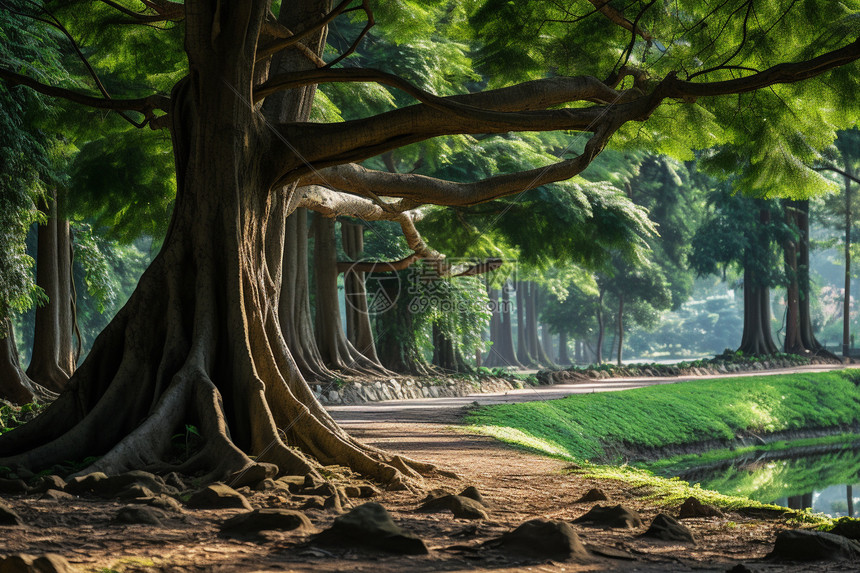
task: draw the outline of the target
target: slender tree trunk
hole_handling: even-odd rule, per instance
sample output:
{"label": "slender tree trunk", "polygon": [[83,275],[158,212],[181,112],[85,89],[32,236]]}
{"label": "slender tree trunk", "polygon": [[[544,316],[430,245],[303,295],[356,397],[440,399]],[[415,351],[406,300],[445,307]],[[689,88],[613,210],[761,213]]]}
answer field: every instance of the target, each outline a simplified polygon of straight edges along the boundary
{"label": "slender tree trunk", "polygon": [[578,364],[584,361],[584,342],[576,340],[578,341],[574,341],[574,362]]}
{"label": "slender tree trunk", "polygon": [[7,317],[0,328],[0,380],[0,400],[5,400],[14,404],[22,405],[27,403],[48,401],[55,398],[55,394],[47,390],[30,380],[21,367],[14,335],[14,330],[11,320]]}
{"label": "slender tree trunk", "polygon": [[797,236],[788,236],[783,242],[783,253],[785,272],[787,278],[786,295],[786,312],[784,348],[784,353],[805,354],[808,350],[803,344],[800,329],[800,293],[798,259],[798,248],[800,231],[798,223],[796,201],[784,199],[782,202],[786,223]]}
{"label": "slender tree trunk", "polygon": [[798,201],[797,217],[799,232],[801,237],[798,252],[799,312],[800,334],[803,347],[813,352],[820,352],[823,347],[816,338],[813,330],[810,307],[810,302],[812,294],[810,279],[810,257],[809,200]]}
{"label": "slender tree trunk", "polygon": [[56,392],[63,390],[68,380],[74,372],[76,351],[74,341],[74,303],[72,296],[71,244],[69,223],[59,211],[58,198],[56,192],[42,207],[48,221],[38,229],[37,261],[36,280],[48,297],[48,304],[36,308],[33,350],[27,373],[30,378],[41,386]]}
{"label": "slender tree trunk", "polygon": [[545,367],[552,367],[553,363],[545,349],[539,332],[540,306],[542,301],[540,289],[539,285],[535,283],[530,283],[526,309],[527,333],[527,337],[530,353],[539,365]]}
{"label": "slender tree trunk", "polygon": [[[845,177],[845,229],[844,252],[845,267],[844,280],[843,324],[842,356],[848,357],[850,353],[850,303],[851,299],[850,295],[851,277],[851,255],[850,251],[851,241],[851,224],[852,220],[851,203],[851,180]],[[846,161],[846,170],[851,171]]]}
{"label": "slender tree trunk", "polygon": [[618,342],[617,355],[617,365],[622,367],[622,357],[624,334],[623,320],[624,308],[624,298],[623,294],[619,296],[619,301],[617,323],[617,338]]}
{"label": "slender tree trunk", "polygon": [[[347,336],[349,340],[362,354],[370,359],[375,365],[379,363],[369,314],[364,272],[347,271],[344,276],[347,324]],[[365,228],[361,225],[342,221],[341,226],[342,241],[345,253],[350,260],[357,261],[362,255],[364,249],[363,232]]]}
{"label": "slender tree trunk", "polygon": [[598,331],[597,342],[595,352],[595,361],[598,365],[603,363],[602,354],[604,339],[604,321],[602,301],[603,301],[604,294],[603,290],[599,290],[598,302],[596,310],[598,326]]}
{"label": "slender tree trunk", "polygon": [[853,485],[846,485],[847,514],[850,518],[854,516],[854,506]]}

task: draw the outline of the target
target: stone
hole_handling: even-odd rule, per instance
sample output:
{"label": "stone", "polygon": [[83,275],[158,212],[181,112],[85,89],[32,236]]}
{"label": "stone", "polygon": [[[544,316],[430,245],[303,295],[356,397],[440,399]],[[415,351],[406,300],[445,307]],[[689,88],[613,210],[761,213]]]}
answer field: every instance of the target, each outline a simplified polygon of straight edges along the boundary
{"label": "stone", "polygon": [[[167,485],[162,478],[151,473],[139,470],[135,470],[112,476],[110,476],[103,480],[99,480],[93,488],[93,492],[103,497],[116,497],[130,488],[136,487],[138,493],[144,488],[152,495],[162,493],[178,494],[179,491]],[[126,493],[127,497],[134,494]]]}
{"label": "stone", "polygon": [[377,503],[369,502],[355,508],[348,513],[337,517],[331,527],[316,536],[315,541],[323,545],[368,547],[382,550],[393,553],[415,555],[427,554],[428,550],[422,539],[412,534],[407,533],[394,523],[390,515],[384,507]]}
{"label": "stone", "polygon": [[606,501],[610,498],[601,490],[597,488],[592,488],[580,497],[575,503],[583,503],[601,501]]}
{"label": "stone", "polygon": [[695,497],[689,497],[682,504],[679,511],[679,518],[684,519],[689,518],[712,517],[722,517],[724,516],[723,512],[714,506],[703,504]]}
{"label": "stone", "polygon": [[0,478],[0,494],[10,494],[12,495],[27,494],[29,490],[26,482],[20,479],[4,479]]}
{"label": "stone", "polygon": [[131,503],[143,504],[158,508],[165,511],[179,513],[183,513],[182,505],[175,499],[169,496],[163,494],[159,494],[152,497],[144,498],[136,498],[128,500]]}
{"label": "stone", "polygon": [[1,502],[0,503],[0,526],[18,526],[23,525],[23,522],[19,515],[9,506]]}
{"label": "stone", "polygon": [[813,561],[860,560],[860,544],[844,537],[824,532],[796,529],[792,530],[781,531],[777,536],[773,551],[765,557],[774,561]]}
{"label": "stone", "polygon": [[128,524],[145,524],[158,526],[162,526],[162,520],[167,518],[166,514],[157,508],[145,506],[125,506],[119,510],[114,518],[114,522]]}
{"label": "stone", "polygon": [[259,462],[248,466],[242,470],[233,474],[227,481],[231,487],[238,489],[245,486],[254,486],[260,482],[268,478],[274,478],[279,471],[277,465],[268,463]]}
{"label": "stone", "polygon": [[331,510],[337,513],[343,513],[343,508],[340,495],[336,493],[324,499],[323,508],[327,510]]}
{"label": "stone", "polygon": [[485,501],[482,495],[476,487],[472,486],[467,486],[463,491],[458,494],[459,496],[471,499],[478,502],[485,507],[488,507],[488,505]]}
{"label": "stone", "polygon": [[497,546],[504,550],[543,559],[567,560],[573,558],[582,560],[588,559],[589,555],[578,536],[570,525],[562,521],[555,521],[539,519],[535,519],[523,523],[515,529],[488,543],[488,545]]}
{"label": "stone", "polygon": [[418,510],[424,512],[436,512],[450,510],[454,515],[454,517],[468,519],[487,519],[488,517],[484,505],[473,499],[457,495],[446,494],[433,497],[427,497]]}
{"label": "stone", "polygon": [[66,481],[59,476],[54,474],[43,476],[37,479],[29,490],[29,492],[33,494],[40,493],[44,493],[50,490],[57,490],[61,491],[65,489],[66,485]]}
{"label": "stone", "polygon": [[660,513],[654,519],[648,529],[642,536],[667,541],[675,541],[689,543],[695,543],[692,531],[673,517]]}
{"label": "stone", "polygon": [[223,522],[220,529],[223,534],[239,536],[253,534],[266,530],[292,531],[297,530],[304,532],[311,532],[314,528],[306,515],[298,511],[278,508],[280,509],[260,509],[234,516]]}
{"label": "stone", "polygon": [[753,573],[755,572],[746,565],[742,563],[738,563],[738,564],[731,568],[725,573]]}
{"label": "stone", "polygon": [[829,533],[842,536],[854,540],[860,540],[860,519],[844,518],[840,518],[836,523]]}
{"label": "stone", "polygon": [[165,484],[176,489],[177,491],[181,492],[186,490],[187,486],[184,480],[181,475],[176,472],[171,472],[164,477]]}
{"label": "stone", "polygon": [[41,500],[62,501],[65,500],[70,500],[75,499],[73,495],[65,492],[53,489],[49,489],[42,494],[39,498]]}
{"label": "stone", "polygon": [[15,554],[4,557],[0,557],[0,573],[74,573],[74,570],[65,558],[56,554],[45,554],[40,556],[36,556],[25,554]]}
{"label": "stone", "polygon": [[325,502],[325,498],[318,496],[296,496],[294,499],[297,501],[301,501],[302,505],[299,507],[303,510],[310,510],[314,509],[318,510],[322,510],[326,509]]}
{"label": "stone", "polygon": [[196,509],[219,509],[236,508],[249,510],[253,509],[246,498],[241,494],[230,487],[222,483],[214,483],[193,493],[186,504],[188,507]]}
{"label": "stone", "polygon": [[572,521],[575,523],[581,523],[592,526],[608,528],[636,528],[643,525],[641,518],[637,512],[624,507],[620,505],[604,507],[598,504],[582,516]]}
{"label": "stone", "polygon": [[148,488],[138,483],[132,483],[116,494],[116,498],[122,500],[126,500],[142,498],[152,498],[156,494]]}

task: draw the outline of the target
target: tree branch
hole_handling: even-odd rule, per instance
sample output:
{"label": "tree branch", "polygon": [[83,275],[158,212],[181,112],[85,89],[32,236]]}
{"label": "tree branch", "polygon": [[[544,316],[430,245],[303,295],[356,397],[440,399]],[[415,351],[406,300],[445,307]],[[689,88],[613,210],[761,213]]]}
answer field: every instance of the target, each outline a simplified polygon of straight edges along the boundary
{"label": "tree branch", "polygon": [[275,38],[273,41],[257,49],[257,61],[269,57],[282,50],[295,45],[308,36],[319,31],[347,9],[352,0],[343,0],[338,6],[315,22],[309,23],[300,30],[294,33],[281,24],[271,19],[267,19],[264,25],[264,29],[267,34]]}
{"label": "tree branch", "polygon": [[0,79],[4,80],[11,86],[24,85],[44,95],[59,98],[93,108],[116,111],[134,111],[144,114],[145,120],[140,127],[156,118],[154,114],[154,110],[169,111],[170,98],[162,95],[154,95],[143,98],[133,99],[112,99],[96,97],[66,89],[47,85],[31,78],[0,67]]}
{"label": "tree branch", "polygon": [[853,175],[844,170],[837,167],[831,164],[828,164],[823,166],[811,168],[816,171],[831,171],[841,175],[847,179],[851,180],[855,183],[860,184],[860,178]]}
{"label": "tree branch", "polygon": [[587,0],[596,7],[596,11],[604,15],[607,19],[647,41],[651,41],[655,38],[646,30],[632,22],[624,16],[623,12],[615,8],[610,5],[610,0]]}

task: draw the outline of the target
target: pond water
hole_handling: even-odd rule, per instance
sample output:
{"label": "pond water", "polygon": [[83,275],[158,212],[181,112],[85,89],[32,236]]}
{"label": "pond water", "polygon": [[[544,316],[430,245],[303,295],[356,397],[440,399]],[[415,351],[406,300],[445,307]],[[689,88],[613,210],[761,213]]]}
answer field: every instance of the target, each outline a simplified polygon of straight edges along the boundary
{"label": "pond water", "polygon": [[814,512],[824,513],[834,517],[851,516],[860,517],[860,444],[854,444],[852,448],[811,455],[797,455],[789,457],[790,452],[780,452],[780,458],[766,453],[757,456],[749,456],[729,461],[716,467],[702,468],[674,474],[691,483],[698,483],[704,488],[731,495],[737,495],[765,503],[771,503],[796,509],[812,508]]}

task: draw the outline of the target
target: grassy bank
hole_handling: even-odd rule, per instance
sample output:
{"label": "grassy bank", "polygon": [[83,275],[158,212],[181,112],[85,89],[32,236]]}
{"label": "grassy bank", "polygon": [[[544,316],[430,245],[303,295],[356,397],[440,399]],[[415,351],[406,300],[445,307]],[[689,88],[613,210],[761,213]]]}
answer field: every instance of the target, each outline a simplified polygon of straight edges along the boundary
{"label": "grassy bank", "polygon": [[793,430],[846,427],[860,422],[860,370],[702,380],[617,392],[574,395],[560,400],[485,407],[476,410],[469,415],[468,422],[473,430],[553,456],[571,460],[613,463],[628,461],[624,456],[628,453],[712,441],[730,441],[740,434],[760,435]]}

